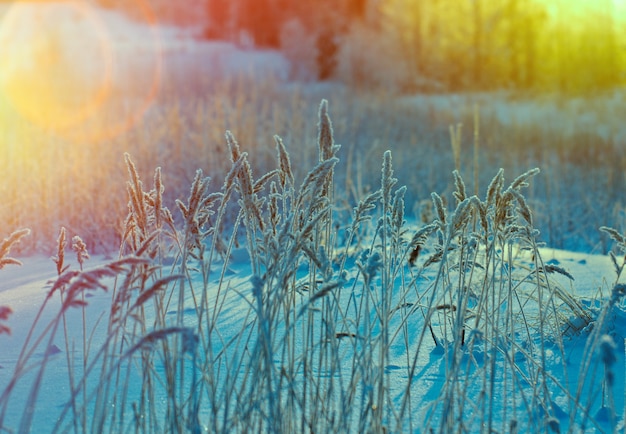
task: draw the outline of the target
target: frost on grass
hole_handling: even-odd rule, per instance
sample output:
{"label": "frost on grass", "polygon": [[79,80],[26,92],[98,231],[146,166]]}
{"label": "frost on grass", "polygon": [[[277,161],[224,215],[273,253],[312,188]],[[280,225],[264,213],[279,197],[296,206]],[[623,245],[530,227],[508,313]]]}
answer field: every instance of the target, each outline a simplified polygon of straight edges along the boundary
{"label": "frost on grass", "polygon": [[22,263],[18,260],[9,256],[11,248],[20,242],[21,238],[30,234],[30,229],[21,229],[11,233],[9,237],[4,239],[0,245],[0,269],[4,268],[7,265],[22,265]]}
{"label": "frost on grass", "polygon": [[[30,229],[20,229],[10,234],[9,237],[4,239],[0,245],[0,269],[1,269],[8,265],[16,265],[21,266],[22,262],[14,258],[9,256],[11,248],[19,242],[21,238],[30,234]],[[9,317],[13,312],[9,306],[0,306],[0,335],[5,334],[11,334],[11,329],[6,325],[2,323],[8,321]]]}
{"label": "frost on grass", "polygon": [[[434,191],[430,197],[433,213],[418,227],[406,222],[405,203],[410,186],[398,184],[390,151],[383,153],[377,189],[354,202],[350,218],[343,218],[334,179],[341,155],[335,142],[326,100],[318,111],[318,156],[300,183],[295,180],[286,144],[276,135],[276,168],[256,177],[246,154],[229,131],[225,137],[232,165],[216,192],[201,170],[196,172],[186,201],[178,200],[176,217],[163,204],[161,170],[155,170],[152,189],[147,192],[129,155],[125,156],[128,173],[128,212],[120,252],[129,256],[83,272],[88,253],[80,238],[71,240],[81,270],[67,269],[63,262],[65,232],[60,233],[56,258],[59,274],[47,298],[62,297],[51,331],[73,312],[85,307],[84,293],[100,292],[109,295],[111,306],[101,321],[103,341],[84,343],[83,372],[68,375],[67,390],[55,430],[83,432],[109,430],[122,426],[145,432],[409,432],[504,431],[535,432],[584,426],[592,412],[573,379],[566,361],[570,337],[588,335],[592,341],[585,353],[586,374],[599,362],[605,369],[604,384],[613,387],[617,353],[607,339],[602,314],[594,319],[562,283],[573,277],[566,268],[542,260],[538,233],[524,191],[538,171],[530,170],[506,186],[503,170],[497,172],[482,198],[468,193],[459,167],[452,173],[453,199]],[[15,382],[33,380],[25,374],[28,360],[40,342],[49,341],[50,334],[31,342],[17,366]],[[0,397],[0,425],[5,426],[14,388]],[[245,245],[249,264],[230,260]],[[31,427],[37,415],[30,411],[19,424],[23,428]],[[66,354],[78,340],[69,334],[58,335],[66,341]],[[615,306],[623,294],[616,283],[612,299]],[[32,396],[39,394],[38,372],[32,385]],[[0,308],[0,321],[5,321],[11,310]],[[88,336],[92,323],[76,329]],[[65,361],[70,374],[73,360]]]}

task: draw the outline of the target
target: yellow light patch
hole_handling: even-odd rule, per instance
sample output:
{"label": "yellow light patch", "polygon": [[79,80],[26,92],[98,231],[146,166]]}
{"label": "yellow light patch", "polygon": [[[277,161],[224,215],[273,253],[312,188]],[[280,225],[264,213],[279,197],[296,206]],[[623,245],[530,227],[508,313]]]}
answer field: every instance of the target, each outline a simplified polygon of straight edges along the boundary
{"label": "yellow light patch", "polygon": [[94,115],[108,97],[111,86],[112,53],[107,32],[91,9],[84,3],[72,1],[53,4],[25,2],[14,3],[4,17],[0,26],[0,46],[5,47],[0,53],[0,82],[3,93],[12,105],[22,116],[44,128],[61,132],[66,131]]}
{"label": "yellow light patch", "polygon": [[[128,90],[123,81],[132,73],[134,52],[128,46],[138,41],[122,39],[115,33],[117,29],[108,27],[98,11],[84,1],[69,0],[65,1],[19,1],[12,4],[0,22],[0,90],[12,110],[28,121],[44,130],[69,138],[93,140],[118,134],[129,128],[141,118],[154,99],[160,79],[161,55],[155,21],[150,10],[140,0],[135,0],[145,14],[150,27],[150,36],[139,42],[151,47],[142,53],[149,58],[148,74],[142,69],[143,83]],[[128,111],[116,110],[125,97],[135,102]],[[118,89],[126,89],[123,94]]]}

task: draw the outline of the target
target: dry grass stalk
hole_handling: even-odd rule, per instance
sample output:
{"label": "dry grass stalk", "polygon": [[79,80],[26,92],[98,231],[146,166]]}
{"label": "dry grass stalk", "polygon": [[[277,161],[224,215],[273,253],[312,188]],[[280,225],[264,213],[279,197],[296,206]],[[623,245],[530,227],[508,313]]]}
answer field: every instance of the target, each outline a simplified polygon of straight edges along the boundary
{"label": "dry grass stalk", "polygon": [[462,124],[458,123],[456,126],[450,125],[449,128],[450,139],[452,148],[455,167],[456,170],[460,172],[461,168],[461,140]]}
{"label": "dry grass stalk", "polygon": [[[580,330],[590,319],[583,305],[554,282],[555,274],[570,277],[566,269],[542,262],[529,203],[521,193],[537,170],[527,172],[505,187],[502,169],[490,182],[485,198],[468,195],[460,171],[460,126],[450,130],[455,156],[455,204],[450,211],[440,194],[431,194],[435,217],[409,237],[404,207],[413,190],[396,184],[391,150],[383,153],[378,189],[358,201],[349,221],[341,220],[334,191],[339,160],[326,100],[318,108],[318,159],[299,186],[295,185],[294,165],[281,138],[276,135],[276,169],[266,169],[256,181],[247,156],[230,132],[225,135],[232,163],[219,192],[212,192],[202,169],[196,172],[186,202],[176,201],[181,216],[175,220],[166,208],[161,168],[155,170],[152,191],[144,192],[137,168],[127,153],[129,203],[122,249],[133,255],[84,272],[81,267],[88,256],[85,244],[75,236],[72,244],[82,271],[66,269],[63,260],[65,233],[59,236],[56,261],[59,274],[46,299],[62,294],[62,304],[46,334],[29,336],[14,373],[14,381],[0,397],[0,425],[4,425],[10,398],[36,350],[51,341],[62,318],[76,307],[85,307],[85,293],[103,290],[111,294],[111,306],[107,314],[102,347],[90,352],[80,375],[70,379],[70,397],[54,430],[101,431],[123,426],[140,431],[284,432],[415,431],[496,430],[509,420],[496,403],[503,392],[517,400],[515,426],[532,431],[556,425],[548,383],[561,381],[560,373],[548,372],[546,341],[557,358],[562,354],[563,334]],[[428,413],[421,413],[418,371],[427,352],[431,359],[441,354],[445,380]],[[244,224],[253,277],[246,288],[235,287],[228,275]],[[34,410],[48,357],[34,377],[27,401]],[[403,395],[395,400],[394,368],[407,380]],[[608,341],[599,348],[608,371],[612,368]],[[31,429],[35,410],[24,413],[19,429]],[[578,402],[571,403],[572,427],[582,418]],[[233,321],[233,305],[241,326],[231,331],[222,321]],[[618,303],[626,290],[615,284],[611,303]],[[531,251],[530,265],[521,261],[517,251]],[[5,321],[11,310],[0,307],[0,321]],[[524,407],[545,411],[544,419]],[[484,363],[475,362],[479,354],[489,355]],[[625,237],[607,230],[618,242]]]}
{"label": "dry grass stalk", "polygon": [[30,234],[30,229],[21,229],[11,233],[9,237],[4,239],[0,245],[0,269],[4,268],[7,265],[22,265],[20,261],[14,258],[8,256],[12,247],[19,243],[22,238]]}

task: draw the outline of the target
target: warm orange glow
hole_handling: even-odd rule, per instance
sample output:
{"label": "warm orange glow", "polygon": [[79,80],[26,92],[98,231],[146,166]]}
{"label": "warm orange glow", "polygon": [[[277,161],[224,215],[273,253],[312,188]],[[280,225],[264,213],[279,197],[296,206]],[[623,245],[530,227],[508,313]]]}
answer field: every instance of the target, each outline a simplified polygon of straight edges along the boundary
{"label": "warm orange glow", "polygon": [[[96,112],[110,94],[112,53],[107,34],[101,23],[85,4],[73,1],[59,4],[36,4],[21,2],[14,4],[4,18],[0,27],[0,45],[5,48],[0,54],[0,69],[2,73],[2,90],[16,109],[30,120],[46,128],[62,131],[75,126]],[[79,35],[66,34],[75,30],[71,27],[90,30]],[[80,40],[68,38],[80,36]]]}
{"label": "warm orange glow", "polygon": [[[149,73],[142,71],[141,85],[133,86],[123,82],[130,74],[132,54],[128,49],[123,52],[114,36],[117,29],[108,27],[97,11],[84,1],[71,0],[61,2],[19,1],[12,4],[0,24],[0,89],[8,102],[23,118],[45,130],[67,137],[93,140],[121,133],[139,120],[152,102],[158,89],[161,71],[161,55],[155,19],[149,6],[138,0],[140,8],[151,28]],[[130,111],[113,115],[109,112],[126,96],[137,102]],[[129,91],[134,95],[128,95],[118,89]]]}
{"label": "warm orange glow", "polygon": [[501,1],[481,0],[468,1],[442,0],[430,2],[419,0],[381,0],[381,9],[385,30],[399,52],[398,65],[406,65],[404,72],[409,87],[413,87],[413,77],[418,77],[416,88],[439,89],[452,91],[510,89],[555,92],[563,94],[593,94],[624,85],[626,81],[625,69],[626,53],[623,49],[626,36],[626,2],[619,0],[514,0]]}

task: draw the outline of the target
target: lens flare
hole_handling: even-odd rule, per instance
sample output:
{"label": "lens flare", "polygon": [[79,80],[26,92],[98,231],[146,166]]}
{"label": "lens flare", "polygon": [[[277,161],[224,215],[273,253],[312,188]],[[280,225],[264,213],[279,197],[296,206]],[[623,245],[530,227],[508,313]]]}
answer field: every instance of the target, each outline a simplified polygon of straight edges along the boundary
{"label": "lens flare", "polygon": [[[143,14],[142,21],[148,23],[148,31],[141,36],[120,38],[110,20],[103,19],[103,14],[113,14],[94,8],[84,1],[71,0],[58,2],[38,1],[19,1],[12,4],[0,23],[0,91],[13,110],[29,122],[44,130],[69,138],[94,140],[118,135],[139,121],[153,101],[159,85],[161,70],[161,52],[154,14],[146,4],[137,0],[138,10]],[[127,77],[132,77],[137,55],[133,51],[138,44],[135,39],[142,39],[143,68],[139,73],[142,78],[129,85]],[[135,103],[126,106],[127,110],[118,109],[126,97]]]}

